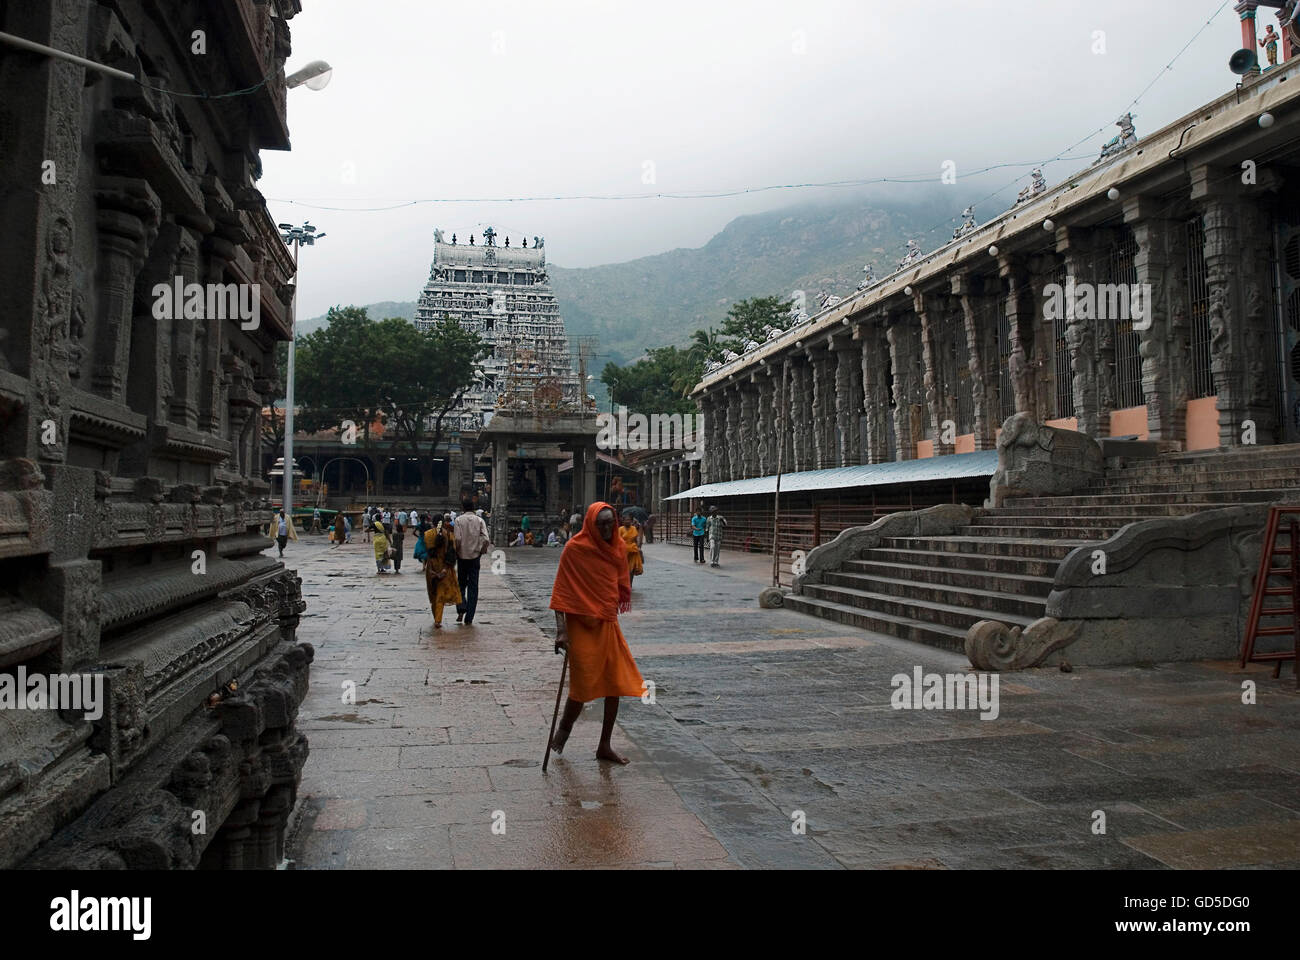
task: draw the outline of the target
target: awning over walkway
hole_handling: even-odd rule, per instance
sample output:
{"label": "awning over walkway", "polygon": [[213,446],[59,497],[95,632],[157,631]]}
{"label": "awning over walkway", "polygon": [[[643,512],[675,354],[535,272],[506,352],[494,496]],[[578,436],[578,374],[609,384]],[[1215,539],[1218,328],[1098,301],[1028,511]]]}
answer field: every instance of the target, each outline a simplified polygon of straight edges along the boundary
{"label": "awning over walkway", "polygon": [[[780,492],[787,493],[815,490],[839,489],[987,477],[991,477],[997,471],[998,453],[994,450],[914,460],[809,471],[782,475]],[[777,478],[773,476],[702,485],[664,499],[675,500],[769,494],[775,494]]]}

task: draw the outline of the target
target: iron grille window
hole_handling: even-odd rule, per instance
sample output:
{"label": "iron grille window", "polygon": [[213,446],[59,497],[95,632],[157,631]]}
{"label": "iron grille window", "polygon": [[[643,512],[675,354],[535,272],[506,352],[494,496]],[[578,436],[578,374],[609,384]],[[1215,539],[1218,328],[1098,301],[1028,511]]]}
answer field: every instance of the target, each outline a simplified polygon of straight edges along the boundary
{"label": "iron grille window", "polygon": [[1204,219],[1198,215],[1187,222],[1187,292],[1189,309],[1191,365],[1189,399],[1199,399],[1213,396],[1215,392],[1211,369],[1211,334],[1208,314],[1210,299],[1204,249],[1205,245]]}
{"label": "iron grille window", "polygon": [[[1053,348],[1055,409],[1054,414],[1055,419],[1067,419],[1075,416],[1073,392],[1073,380],[1067,334],[1068,321],[1065,316],[1058,316],[1053,321]],[[1053,282],[1064,289],[1067,278],[1067,266],[1062,262],[1053,273]],[[1068,313],[1068,311],[1058,311],[1058,313]]]}
{"label": "iron grille window", "polygon": [[[1114,361],[1114,410],[1140,406],[1145,403],[1142,381],[1140,346],[1141,338],[1133,329],[1132,316],[1124,318],[1111,318],[1108,322],[1113,323]],[[1124,228],[1123,239],[1112,245],[1107,258],[1105,282],[1109,284],[1125,284],[1132,288],[1138,280],[1135,262],[1137,245],[1131,228]]]}
{"label": "iron grille window", "polygon": [[998,341],[999,389],[1000,412],[998,425],[1015,414],[1015,398],[1009,370],[1009,360],[1012,350],[1010,320],[1006,310],[1006,301],[1003,297],[999,302],[998,323],[997,329]]}

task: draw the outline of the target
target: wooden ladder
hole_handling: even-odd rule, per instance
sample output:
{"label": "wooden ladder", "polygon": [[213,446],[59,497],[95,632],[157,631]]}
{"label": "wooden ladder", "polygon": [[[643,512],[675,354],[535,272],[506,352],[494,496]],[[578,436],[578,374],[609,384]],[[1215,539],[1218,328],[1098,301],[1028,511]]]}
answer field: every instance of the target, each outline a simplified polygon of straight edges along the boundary
{"label": "wooden ladder", "polygon": [[[1273,677],[1280,676],[1282,662],[1290,660],[1300,665],[1300,506],[1275,506],[1270,508],[1253,597],[1241,651],[1240,663],[1243,669],[1248,662],[1274,662]],[[1291,636],[1294,642],[1293,649],[1268,652],[1256,652],[1256,643],[1260,637]],[[1272,607],[1264,605],[1267,597],[1285,597],[1289,605]],[[1269,626],[1260,625],[1267,618],[1282,618],[1289,617],[1291,622]],[[1279,549],[1276,542],[1283,531],[1289,536],[1289,546]],[[1273,567],[1275,557],[1290,557],[1288,566]],[[1286,584],[1270,586],[1270,580],[1283,580]],[[1297,688],[1300,688],[1300,670],[1297,670]]]}

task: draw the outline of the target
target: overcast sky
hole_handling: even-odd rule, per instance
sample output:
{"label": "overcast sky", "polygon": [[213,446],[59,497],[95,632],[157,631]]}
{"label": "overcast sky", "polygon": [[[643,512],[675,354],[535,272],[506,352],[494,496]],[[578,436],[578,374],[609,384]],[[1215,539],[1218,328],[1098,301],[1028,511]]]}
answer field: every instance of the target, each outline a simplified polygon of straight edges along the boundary
{"label": "overcast sky", "polygon": [[[889,176],[925,177],[927,185],[890,187],[902,199],[933,188],[951,159],[964,186],[990,193],[1028,176],[1028,166],[973,174],[991,164],[1046,160],[1087,136],[1070,155],[1094,157],[1118,117],[1218,9],[1217,18],[1134,108],[1140,137],[1233,88],[1226,61],[1241,44],[1238,18],[1223,0],[954,0],[920,3],[891,0],[457,0],[303,0],[304,12],[292,20],[291,70],[324,58],[336,69],[324,91],[297,88],[288,94],[292,152],[264,152],[261,187],[277,222],[309,220],[330,236],[302,256],[300,318],[316,316],[335,304],[416,299],[427,278],[435,226],[464,237],[492,224],[501,237],[545,236],[550,261],[569,268],[608,263],[704,243],[736,216],[827,196],[829,190],[777,190],[731,198],[422,203],[384,211],[354,211],[415,200],[700,192]],[[1090,161],[1075,158],[1045,168],[1053,184]],[[985,221],[1007,204],[992,201],[976,212]],[[1260,30],[1273,15],[1261,9]]]}

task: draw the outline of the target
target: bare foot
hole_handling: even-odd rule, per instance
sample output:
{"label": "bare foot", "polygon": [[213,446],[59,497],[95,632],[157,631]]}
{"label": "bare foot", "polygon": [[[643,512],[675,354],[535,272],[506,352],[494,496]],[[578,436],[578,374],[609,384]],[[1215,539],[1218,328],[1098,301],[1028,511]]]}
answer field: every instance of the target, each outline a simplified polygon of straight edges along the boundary
{"label": "bare foot", "polygon": [[601,746],[597,752],[597,759],[613,762],[622,765],[626,765],[630,763],[630,759],[617,753],[609,746]]}
{"label": "bare foot", "polygon": [[562,754],[564,747],[572,730],[565,730],[563,726],[560,726],[552,738],[551,743],[551,749],[557,754]]}

